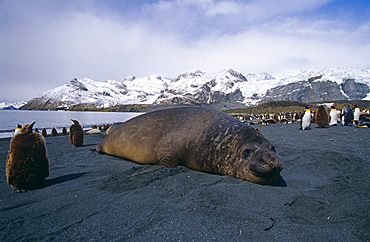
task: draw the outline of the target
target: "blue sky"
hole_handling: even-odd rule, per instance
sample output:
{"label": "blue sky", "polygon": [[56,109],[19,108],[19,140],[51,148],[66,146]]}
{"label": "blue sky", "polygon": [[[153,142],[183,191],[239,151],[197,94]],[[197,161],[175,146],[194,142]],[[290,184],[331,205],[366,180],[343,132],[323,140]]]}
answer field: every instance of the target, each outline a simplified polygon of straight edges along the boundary
{"label": "blue sky", "polygon": [[152,74],[174,77],[181,73],[199,70],[210,72],[215,72],[231,68],[244,74],[263,72],[273,74],[285,69],[295,68],[305,70],[312,70],[342,66],[358,69],[370,69],[370,1],[360,0],[244,0],[163,0],[159,1],[123,0],[82,0],[78,1],[68,0],[0,0],[0,101],[13,101],[28,100],[48,90],[64,84],[73,78],[87,77],[102,81],[109,79],[121,80],[130,75],[141,77]]}

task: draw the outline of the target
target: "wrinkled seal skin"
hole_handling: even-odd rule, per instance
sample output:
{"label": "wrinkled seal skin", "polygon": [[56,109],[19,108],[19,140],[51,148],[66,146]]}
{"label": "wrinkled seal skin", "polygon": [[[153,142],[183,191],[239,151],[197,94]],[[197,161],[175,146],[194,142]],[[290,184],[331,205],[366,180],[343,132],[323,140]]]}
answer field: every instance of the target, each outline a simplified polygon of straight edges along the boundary
{"label": "wrinkled seal skin", "polygon": [[257,131],[229,115],[222,112],[210,109],[193,107],[184,107],[156,111],[136,117],[122,124],[106,137],[102,144],[92,148],[99,152],[131,160],[141,164],[154,164],[166,167],[174,167],[178,165],[184,165],[192,169],[215,174],[228,175],[260,184],[270,184],[278,177],[282,168],[282,164],[276,153],[272,144]]}

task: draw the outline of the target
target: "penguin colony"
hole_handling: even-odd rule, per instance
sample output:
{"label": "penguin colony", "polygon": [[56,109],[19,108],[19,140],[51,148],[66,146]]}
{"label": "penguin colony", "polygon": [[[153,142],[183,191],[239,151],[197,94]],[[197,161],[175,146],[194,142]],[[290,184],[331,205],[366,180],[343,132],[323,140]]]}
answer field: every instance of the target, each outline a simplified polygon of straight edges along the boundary
{"label": "penguin colony", "polygon": [[366,127],[370,127],[370,110],[365,110],[361,111],[359,105],[355,105],[352,109],[348,104],[341,110],[332,105],[329,110],[323,105],[316,107],[317,111],[313,111],[312,106],[306,106],[302,112],[287,112],[271,114],[231,114],[236,118],[249,125],[254,125],[258,124],[263,125],[267,125],[277,123],[282,123],[289,124],[295,122],[300,122],[300,130],[307,130],[311,129],[311,124],[316,123],[317,128],[327,128],[331,126],[341,125],[344,126],[353,126],[361,128]]}
{"label": "penguin colony", "polygon": [[[33,131],[34,122],[23,126],[18,124],[13,137],[10,141],[10,149],[6,161],[6,179],[8,184],[20,192],[41,187],[44,180],[49,174],[49,163],[47,155],[47,151],[44,137],[48,135],[46,129],[42,129],[42,134],[40,134],[37,128]],[[306,106],[302,112],[288,112],[272,114],[233,114],[234,117],[248,125],[268,125],[278,123],[282,123],[289,124],[300,121],[300,129],[305,130],[309,130],[312,123],[316,123],[318,128],[325,128],[337,125],[363,127],[370,127],[370,112],[361,112],[359,105],[355,105],[353,109],[347,104],[342,110],[337,109],[332,105],[329,111],[322,104],[316,111],[312,111],[310,106]],[[69,137],[70,143],[76,147],[83,146],[84,132],[82,127],[77,120],[72,120],[73,122],[69,130]],[[122,123],[115,123],[98,126],[94,125],[91,130],[87,131],[86,134],[99,134],[104,132],[107,136],[110,131]],[[50,135],[55,136],[59,135],[56,129],[52,128]],[[64,136],[68,134],[67,130],[64,126],[60,134]]]}

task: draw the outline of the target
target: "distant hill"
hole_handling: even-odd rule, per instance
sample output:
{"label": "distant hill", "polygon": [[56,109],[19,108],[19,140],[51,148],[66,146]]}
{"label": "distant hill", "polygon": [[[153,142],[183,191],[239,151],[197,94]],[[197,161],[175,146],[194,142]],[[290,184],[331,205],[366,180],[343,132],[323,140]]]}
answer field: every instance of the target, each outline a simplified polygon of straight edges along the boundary
{"label": "distant hill", "polygon": [[101,82],[86,78],[80,79],[75,78],[64,85],[48,91],[28,102],[21,109],[36,109],[43,110],[47,109],[60,110],[97,110],[114,111],[129,110],[136,111],[152,109],[157,106],[185,105],[209,107],[221,110],[245,108],[272,101],[288,100],[306,103],[321,102],[328,102],[334,100],[370,100],[370,71],[344,68],[334,68],[314,71],[307,71],[291,70],[272,75],[267,73],[249,74],[245,75],[232,69],[221,71],[217,73],[207,73],[200,71],[181,74],[174,78],[164,77],[157,75],[152,75],[140,78],[128,77],[121,81],[111,80]]}
{"label": "distant hill", "polygon": [[0,110],[17,110],[21,107],[25,105],[28,102],[22,101],[18,102],[11,103],[7,102],[0,102]]}

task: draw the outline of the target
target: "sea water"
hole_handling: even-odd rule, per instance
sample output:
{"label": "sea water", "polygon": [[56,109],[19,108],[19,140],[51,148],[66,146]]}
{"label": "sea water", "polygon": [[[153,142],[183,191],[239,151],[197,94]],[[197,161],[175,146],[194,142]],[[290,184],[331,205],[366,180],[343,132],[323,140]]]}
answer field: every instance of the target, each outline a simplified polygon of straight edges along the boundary
{"label": "sea water", "polygon": [[40,132],[44,127],[47,131],[49,135],[52,128],[56,128],[59,133],[60,133],[63,127],[70,128],[68,127],[74,123],[70,119],[74,119],[78,120],[85,130],[90,128],[94,125],[98,125],[111,124],[117,122],[123,122],[143,113],[127,112],[99,112],[77,111],[45,111],[23,110],[0,110],[0,138],[12,137],[13,135],[12,131],[16,128],[18,124],[22,125],[31,123],[35,121],[34,128],[38,128]]}

